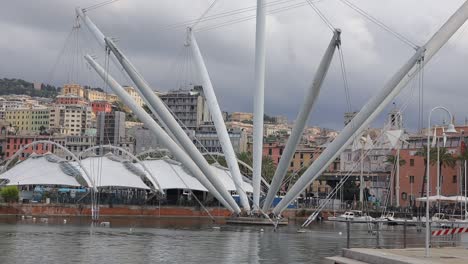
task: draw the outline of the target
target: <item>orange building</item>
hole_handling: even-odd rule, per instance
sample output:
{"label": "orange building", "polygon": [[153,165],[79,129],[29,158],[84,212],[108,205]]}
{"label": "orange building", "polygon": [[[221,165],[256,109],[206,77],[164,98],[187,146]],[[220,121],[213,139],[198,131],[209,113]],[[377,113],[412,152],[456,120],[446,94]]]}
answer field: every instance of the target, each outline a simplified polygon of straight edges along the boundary
{"label": "orange building", "polygon": [[84,98],[71,94],[67,95],[60,95],[56,97],[56,104],[67,105],[87,105],[88,103]]}
{"label": "orange building", "polygon": [[95,101],[91,102],[92,111],[96,116],[98,112],[102,112],[109,113],[112,111],[112,104],[107,101],[102,101],[103,100],[99,101]]}
{"label": "orange building", "polygon": [[[6,138],[5,158],[8,159],[10,158],[18,151],[24,146],[31,143],[35,141],[44,140],[48,140],[56,142],[62,145],[65,145],[65,137],[56,137],[52,138],[49,136],[24,135],[7,135]],[[29,147],[23,151],[23,152],[19,157],[20,161],[26,159],[29,155],[33,153],[40,154],[44,154],[49,152],[53,153],[56,152],[54,144],[39,144],[34,147]]]}
{"label": "orange building", "polygon": [[[404,160],[405,164],[400,167],[400,177],[399,175],[400,189],[396,194],[402,207],[415,205],[417,198],[426,196],[425,173],[425,157],[421,156],[417,153],[422,151],[426,146],[427,138],[423,136],[412,137],[403,144],[400,151],[400,160]],[[460,191],[460,164],[457,160],[454,167],[446,166],[441,166],[440,187],[440,194],[446,196],[451,196],[458,195]],[[448,152],[452,154],[455,158],[460,155],[464,138],[459,134],[447,137],[446,147]],[[430,195],[437,195],[437,164],[430,165]],[[440,148],[443,147],[442,139],[438,144]]]}

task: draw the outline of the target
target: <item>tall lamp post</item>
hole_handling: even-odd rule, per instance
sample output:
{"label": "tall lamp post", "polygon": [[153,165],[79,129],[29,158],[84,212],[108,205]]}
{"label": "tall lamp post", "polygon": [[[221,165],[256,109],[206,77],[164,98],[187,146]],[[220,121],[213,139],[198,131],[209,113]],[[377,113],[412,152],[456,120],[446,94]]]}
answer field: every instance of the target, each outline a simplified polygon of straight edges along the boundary
{"label": "tall lamp post", "polygon": [[429,199],[430,187],[430,142],[431,131],[430,133],[431,125],[431,121],[432,113],[436,110],[444,110],[449,116],[450,123],[446,132],[447,133],[456,133],[456,131],[453,122],[452,115],[448,109],[442,106],[434,107],[430,112],[428,119],[428,130],[427,141],[426,174],[426,227],[425,250],[425,256],[428,257],[430,256],[429,248],[430,240],[430,228],[429,211],[430,203]]}

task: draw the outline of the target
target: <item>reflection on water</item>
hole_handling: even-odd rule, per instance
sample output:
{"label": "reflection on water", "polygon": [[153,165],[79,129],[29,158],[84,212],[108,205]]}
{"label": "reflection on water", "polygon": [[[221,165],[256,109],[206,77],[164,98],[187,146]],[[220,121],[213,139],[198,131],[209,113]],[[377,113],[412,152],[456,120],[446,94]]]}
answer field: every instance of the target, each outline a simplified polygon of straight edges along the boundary
{"label": "reflection on water", "polygon": [[[270,226],[237,226],[213,224],[209,219],[174,218],[121,218],[101,219],[111,223],[111,228],[90,227],[89,218],[33,218],[0,217],[0,263],[205,263],[321,263],[323,257],[339,254],[341,248],[346,247],[346,225],[339,223],[314,223],[307,233],[297,233],[297,226],[292,224],[286,227],[282,227],[275,233]],[[353,226],[353,234],[352,245],[374,247],[376,238],[367,232],[367,225]],[[392,232],[382,232],[381,245],[396,245],[402,243],[401,237]],[[423,241],[424,234],[413,230],[409,236],[413,242]]]}

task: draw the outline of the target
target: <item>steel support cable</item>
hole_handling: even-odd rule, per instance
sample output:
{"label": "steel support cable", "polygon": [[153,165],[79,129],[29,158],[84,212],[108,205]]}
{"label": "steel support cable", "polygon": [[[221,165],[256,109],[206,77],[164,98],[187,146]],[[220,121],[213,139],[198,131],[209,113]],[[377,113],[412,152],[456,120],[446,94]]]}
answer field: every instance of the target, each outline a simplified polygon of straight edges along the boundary
{"label": "steel support cable", "polygon": [[173,168],[172,164],[168,163],[168,164],[172,170],[182,182],[190,192],[191,194],[200,205],[202,208],[209,216],[212,220],[214,223],[215,221],[215,219],[203,204],[194,193],[192,189],[190,189],[188,185],[183,179],[177,171]]}
{"label": "steel support cable", "polygon": [[192,29],[195,28],[203,17],[213,8],[217,1],[218,0],[213,0],[209,6],[195,22],[190,26]]}
{"label": "steel support cable", "polygon": [[[328,203],[329,200],[337,193],[340,188],[342,188],[346,181],[351,177],[353,172],[357,170],[358,166],[359,165],[360,165],[361,160],[359,160],[359,163],[356,162],[350,171],[349,170],[335,187],[325,200],[325,202],[320,205],[310,217],[306,220],[302,226],[303,227],[307,227],[324,208]],[[359,158],[362,159],[366,158],[373,149],[377,147],[376,146],[375,144],[372,149],[370,149],[363,153],[363,155]],[[402,109],[406,109],[407,105],[411,100],[411,98],[406,97],[407,101],[406,105],[405,102],[401,108],[400,109],[400,113]],[[385,135],[384,131],[383,133],[374,141],[379,142],[382,140]],[[410,73],[411,81],[414,81],[414,78],[419,71],[417,71],[412,74],[412,76]],[[389,129],[387,128],[383,130],[385,131]]]}
{"label": "steel support cable", "polygon": [[391,34],[398,39],[409,46],[414,49],[418,49],[418,46],[407,38],[397,32],[393,30],[382,22],[362,9],[347,0],[338,0],[340,1],[355,11],[363,16],[367,19],[383,29],[384,30]]}
{"label": "steel support cable", "polygon": [[[206,26],[198,29],[197,28],[196,32],[200,32],[210,30],[216,29],[222,27],[227,26],[238,23],[254,19],[256,18],[256,14],[252,15],[251,15],[231,20],[215,25]],[[304,2],[296,4],[267,11],[267,15],[275,14],[281,12],[289,10],[307,5],[308,3]]]}
{"label": "steel support cable", "polygon": [[106,0],[108,1],[104,1],[90,6],[83,9],[83,11],[90,11],[107,5],[111,4],[115,2],[119,1],[121,0]]}
{"label": "steel support cable", "polygon": [[346,67],[343,54],[342,47],[341,45],[338,45],[339,56],[341,68],[342,76],[343,81],[344,85],[346,100],[347,104],[348,112],[351,112],[352,111],[352,107],[351,102],[349,84],[347,74]]}
{"label": "steel support cable", "polygon": [[306,0],[307,2],[316,13],[332,32],[335,32],[336,29],[335,28],[322,12],[320,10],[312,1],[313,0]]}
{"label": "steel support cable", "polygon": [[[199,22],[204,22],[216,19],[224,18],[241,14],[251,12],[256,10],[256,5],[243,8],[233,10],[219,13],[208,16],[205,16],[202,20],[196,19],[188,20],[172,24],[161,26],[160,29],[165,30],[173,29],[181,27],[186,27],[199,20]],[[276,0],[267,3],[263,6],[268,7],[279,5],[286,4],[290,2],[294,2],[301,1],[301,4],[307,4],[305,0]],[[319,2],[324,0],[316,0],[313,2]]]}

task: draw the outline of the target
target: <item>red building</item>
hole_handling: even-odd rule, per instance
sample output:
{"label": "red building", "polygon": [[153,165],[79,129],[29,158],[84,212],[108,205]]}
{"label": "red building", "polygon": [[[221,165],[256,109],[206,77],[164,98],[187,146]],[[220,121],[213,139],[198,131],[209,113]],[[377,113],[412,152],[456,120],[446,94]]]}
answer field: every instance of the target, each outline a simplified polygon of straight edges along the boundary
{"label": "red building", "polygon": [[60,95],[56,97],[56,104],[69,105],[88,105],[88,103],[84,98],[74,95]]}
{"label": "red building", "polygon": [[[56,142],[62,145],[66,144],[65,143],[65,139],[56,137],[52,138],[49,136],[25,135],[8,135],[6,137],[5,148],[4,153],[5,151],[5,158],[8,159],[10,158],[18,151],[24,146],[33,142],[43,140],[48,140]],[[48,152],[55,153],[55,146],[52,144],[39,144],[34,147],[29,147],[23,151],[23,152],[19,157],[20,161],[26,159],[29,155],[33,153],[40,154],[44,154]]]}
{"label": "red building", "polygon": [[94,113],[96,116],[98,112],[104,112],[108,113],[112,112],[112,104],[107,101],[93,101],[91,104],[93,113]]}
{"label": "red building", "polygon": [[[427,137],[420,136],[418,137],[412,137],[403,144],[400,153],[400,160],[404,160],[405,164],[400,167],[400,189],[396,194],[402,207],[414,205],[417,198],[426,196],[425,173],[425,157],[420,156],[418,152],[420,152],[426,147]],[[459,194],[461,186],[460,181],[460,162],[456,161],[454,167],[446,166],[441,166],[440,187],[440,194],[444,196],[454,196]],[[456,159],[460,154],[461,149],[463,145],[464,135],[462,138],[459,134],[447,137],[446,147],[447,151]],[[430,166],[430,196],[437,195],[436,185],[437,187],[437,166],[436,162]],[[439,143],[439,149],[443,147],[442,139]],[[431,159],[438,157],[431,157]]]}

